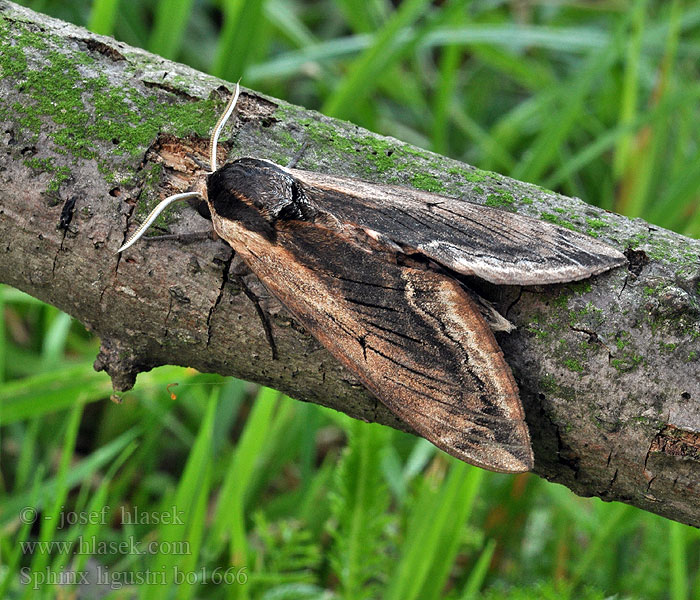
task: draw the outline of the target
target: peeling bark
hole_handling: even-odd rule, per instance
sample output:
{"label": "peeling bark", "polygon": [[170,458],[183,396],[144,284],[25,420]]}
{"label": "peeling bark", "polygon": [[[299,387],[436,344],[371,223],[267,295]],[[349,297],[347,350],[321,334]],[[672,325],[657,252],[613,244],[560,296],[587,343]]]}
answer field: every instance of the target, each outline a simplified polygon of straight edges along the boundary
{"label": "peeling bark", "polygon": [[[114,253],[147,212],[161,197],[186,189],[206,148],[209,132],[231,88],[227,83],[6,2],[0,2],[0,115],[2,151],[0,161],[0,280],[58,307],[79,319],[103,340],[96,366],[111,374],[116,389],[129,389],[139,372],[164,364],[179,364],[259,382],[298,398],[336,408],[354,417],[405,428],[283,310],[251,274],[241,273],[228,245],[212,238],[184,243],[176,240],[140,243],[122,257]],[[593,234],[627,252],[629,266],[578,284],[525,288],[482,287],[518,330],[497,337],[518,381],[535,452],[535,472],[580,494],[622,501],[688,524],[700,525],[700,325],[700,243],[636,220],[631,221],[534,186],[480,170],[249,91],[243,92],[233,124],[225,131],[220,157],[259,156],[284,164],[305,142],[309,144],[299,168],[390,183],[405,183],[559,222]],[[189,207],[171,210],[158,224],[161,233],[187,233],[210,230],[210,224]],[[275,360],[259,313],[268,319],[279,357]]]}

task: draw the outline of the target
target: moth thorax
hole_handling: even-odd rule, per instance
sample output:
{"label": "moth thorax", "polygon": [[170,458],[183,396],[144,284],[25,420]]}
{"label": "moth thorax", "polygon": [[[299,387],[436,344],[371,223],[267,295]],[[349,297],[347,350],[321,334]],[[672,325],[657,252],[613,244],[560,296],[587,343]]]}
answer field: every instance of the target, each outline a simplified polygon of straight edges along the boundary
{"label": "moth thorax", "polygon": [[301,184],[291,175],[275,164],[262,160],[250,158],[242,158],[227,164],[209,177],[209,193],[216,206],[228,202],[242,202],[258,211],[262,217],[271,222],[279,220],[310,220],[316,212],[308,200]]}

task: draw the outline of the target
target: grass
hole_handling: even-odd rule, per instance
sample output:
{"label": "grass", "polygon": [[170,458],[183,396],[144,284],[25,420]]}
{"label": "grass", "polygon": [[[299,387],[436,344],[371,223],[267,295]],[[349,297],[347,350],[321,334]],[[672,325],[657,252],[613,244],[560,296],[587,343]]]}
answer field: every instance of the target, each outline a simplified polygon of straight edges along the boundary
{"label": "grass", "polygon": [[[102,576],[108,598],[538,598],[700,598],[700,545],[698,531],[624,505],[579,498],[564,488],[532,476],[507,476],[484,472],[447,457],[422,440],[235,381],[168,366],[140,375],[137,387],[112,404],[108,377],[91,369],[99,343],[64,313],[4,286],[0,290],[0,451],[0,598],[74,597],[76,572]],[[189,0],[43,2],[27,5],[155,52],[277,96],[491,170],[539,184],[694,237],[700,236],[700,114],[700,5],[679,0],[667,2],[525,3],[407,0],[395,7],[387,0],[268,1],[196,3]]]}

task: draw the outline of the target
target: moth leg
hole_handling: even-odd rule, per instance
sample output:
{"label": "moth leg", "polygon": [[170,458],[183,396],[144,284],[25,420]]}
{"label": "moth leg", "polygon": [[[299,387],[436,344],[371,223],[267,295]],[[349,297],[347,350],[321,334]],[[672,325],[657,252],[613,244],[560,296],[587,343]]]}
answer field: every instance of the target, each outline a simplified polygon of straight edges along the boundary
{"label": "moth leg", "polygon": [[302,146],[292,158],[286,166],[288,168],[295,168],[303,156],[309,145],[308,140],[303,142]]}
{"label": "moth leg", "polygon": [[246,284],[243,276],[251,272],[241,259],[231,270],[231,275],[237,280],[240,285],[243,292],[252,303],[260,320],[271,351],[272,359],[277,361],[278,354],[276,345],[272,331],[271,324],[268,315],[263,311],[258,297]]}

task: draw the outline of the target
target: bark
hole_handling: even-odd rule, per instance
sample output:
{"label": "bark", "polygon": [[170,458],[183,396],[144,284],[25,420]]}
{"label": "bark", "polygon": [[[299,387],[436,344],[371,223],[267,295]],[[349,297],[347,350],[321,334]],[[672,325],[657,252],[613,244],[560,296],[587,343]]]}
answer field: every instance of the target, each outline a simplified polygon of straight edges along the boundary
{"label": "bark", "polygon": [[[122,257],[114,252],[158,199],[187,187],[195,165],[189,155],[201,153],[231,85],[196,71],[5,2],[0,2],[0,120],[3,132],[0,175],[0,280],[67,311],[101,337],[103,345],[95,366],[110,372],[116,389],[129,389],[137,373],[164,364],[179,364],[259,382],[297,398],[338,409],[354,417],[405,428],[282,309],[251,274],[242,274],[229,247],[217,240],[142,242]],[[483,288],[518,329],[497,337],[518,381],[535,452],[535,473],[584,495],[622,501],[688,524],[700,525],[700,381],[698,363],[700,356],[700,243],[637,220],[631,221],[537,187],[489,173],[246,90],[223,140],[230,157],[259,156],[284,164],[307,141],[301,168],[383,182],[407,184],[556,221],[594,235],[627,252],[630,265],[578,284],[525,288]],[[160,221],[160,232],[180,233],[207,230],[211,225],[186,205]],[[269,318],[279,357],[274,359],[255,304],[242,283],[258,297],[260,308]]]}

